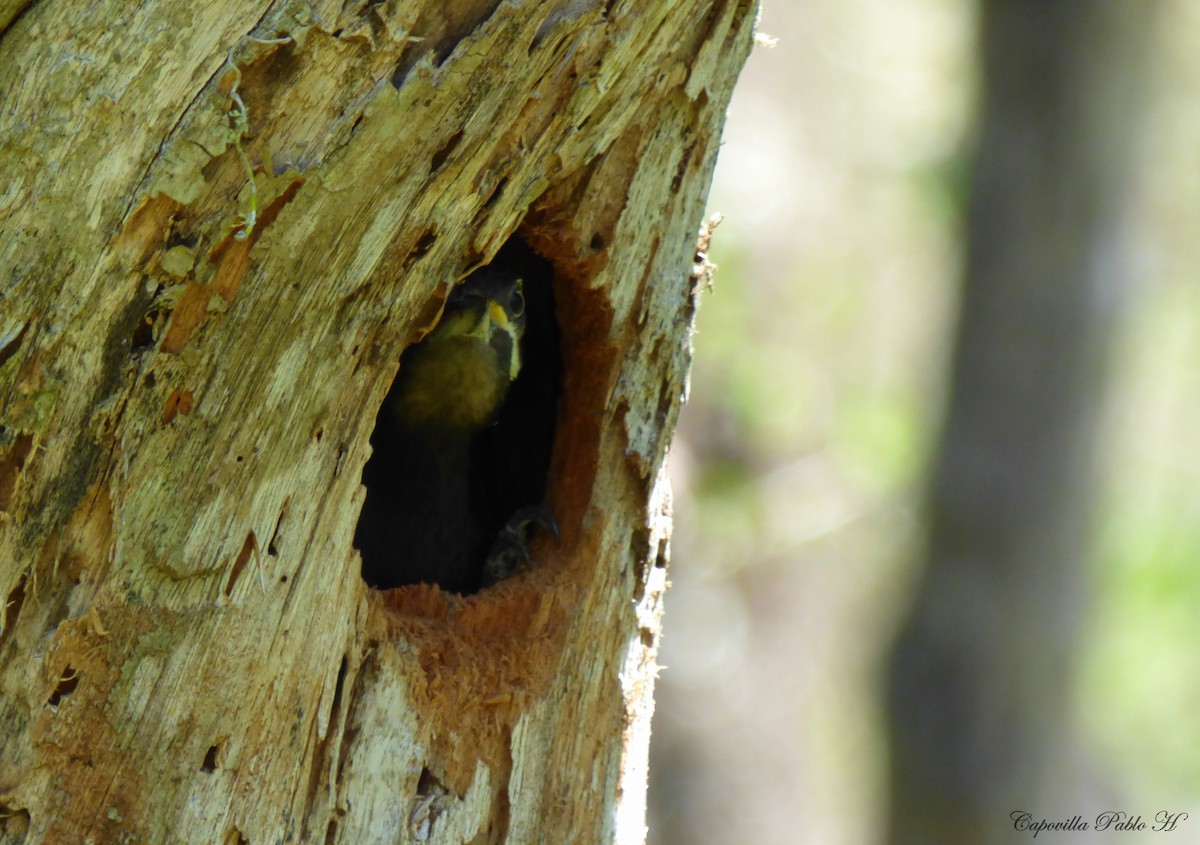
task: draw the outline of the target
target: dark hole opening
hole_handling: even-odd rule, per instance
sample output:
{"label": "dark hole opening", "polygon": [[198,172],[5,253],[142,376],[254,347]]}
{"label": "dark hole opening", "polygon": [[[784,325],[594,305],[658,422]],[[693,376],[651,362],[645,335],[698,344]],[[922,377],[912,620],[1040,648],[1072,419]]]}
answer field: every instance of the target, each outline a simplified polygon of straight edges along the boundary
{"label": "dark hole opening", "polygon": [[417,796],[423,798],[446,795],[449,791],[443,783],[427,767],[423,767],[418,780],[417,791]]}
{"label": "dark hole opening", "polygon": [[336,715],[341,705],[342,698],[344,689],[344,685],[348,670],[348,660],[346,656],[343,656],[340,664],[339,671],[335,684],[335,690],[330,710],[331,714]]}
{"label": "dark hole opening", "polygon": [[285,499],[267,547],[267,554],[273,557],[277,557],[279,553],[279,544],[280,532],[283,525],[289,502],[289,500]]}
{"label": "dark hole opening", "polygon": [[493,188],[488,197],[480,208],[480,213],[484,212],[493,207],[499,199],[503,192],[508,182],[508,177],[506,176],[500,179]]}
{"label": "dark hole opening", "polygon": [[145,350],[154,344],[154,314],[148,314],[143,317],[141,322],[134,330],[130,339],[130,346],[132,354]]}
{"label": "dark hole opening", "polygon": [[424,231],[411,251],[406,257],[403,263],[404,268],[407,269],[416,261],[428,253],[436,242],[437,238],[436,230],[433,226]]}
{"label": "dark hole opening", "polygon": [[218,763],[218,756],[220,748],[220,742],[210,747],[207,752],[201,767],[201,771],[207,773],[211,773],[216,770]]}
{"label": "dark hole opening", "polygon": [[2,365],[16,352],[20,345],[28,328],[28,324],[26,322],[17,333],[5,341],[0,342],[0,365]]}
{"label": "dark hole opening", "polygon": [[62,699],[74,692],[78,685],[79,679],[78,673],[73,667],[68,666],[64,671],[56,687],[47,703],[50,706],[58,706]]}
{"label": "dark hole opening", "polygon": [[433,155],[431,161],[431,173],[435,172],[440,169],[450,155],[456,148],[463,138],[463,131],[459,130],[452,135]]}
{"label": "dark hole opening", "polygon": [[[442,323],[469,306],[471,290],[486,285],[498,296],[515,277],[522,279],[524,331],[520,343],[520,369],[498,406],[481,425],[460,425],[456,416],[479,417],[479,407],[491,407],[485,385],[507,381],[507,369],[496,364],[497,358],[480,357],[478,344],[472,353],[437,330],[404,352],[397,376],[379,412],[371,440],[373,455],[364,468],[365,501],[354,540],[363,560],[362,576],[369,586],[385,589],[416,583],[433,583],[450,592],[471,594],[490,581],[500,535],[517,513],[533,507],[554,518],[543,506],[562,384],[561,336],[555,317],[552,266],[515,238],[503,247],[492,263],[478,271],[452,293]],[[495,339],[502,349],[511,339]]]}

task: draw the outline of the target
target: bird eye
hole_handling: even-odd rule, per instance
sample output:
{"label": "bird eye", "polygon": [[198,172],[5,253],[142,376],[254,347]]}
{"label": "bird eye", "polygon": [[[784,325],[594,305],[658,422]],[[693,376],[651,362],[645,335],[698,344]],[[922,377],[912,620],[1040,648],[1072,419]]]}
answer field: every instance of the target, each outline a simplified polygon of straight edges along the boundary
{"label": "bird eye", "polygon": [[516,317],[520,317],[523,313],[525,309],[525,301],[521,287],[519,282],[510,294],[507,305],[507,309],[512,316]]}

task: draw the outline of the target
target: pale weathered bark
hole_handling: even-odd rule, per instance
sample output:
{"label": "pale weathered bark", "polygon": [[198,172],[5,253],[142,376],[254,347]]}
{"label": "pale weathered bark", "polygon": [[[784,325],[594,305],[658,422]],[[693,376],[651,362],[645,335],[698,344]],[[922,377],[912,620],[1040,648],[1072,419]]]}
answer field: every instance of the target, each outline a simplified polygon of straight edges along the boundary
{"label": "pale weathered bark", "polygon": [[[642,839],[645,756],[669,519],[662,461],[685,386],[695,291],[692,257],[729,92],[753,36],[753,0],[682,0],[672,3],[323,2],[125,0],[0,4],[0,598],[7,597],[0,643],[0,842],[599,842]],[[553,265],[565,374],[547,496],[564,532],[561,547],[538,543],[533,570],[465,600],[419,585],[384,594],[365,588],[352,544],[373,423],[402,351],[433,320],[450,284],[516,234]]]}

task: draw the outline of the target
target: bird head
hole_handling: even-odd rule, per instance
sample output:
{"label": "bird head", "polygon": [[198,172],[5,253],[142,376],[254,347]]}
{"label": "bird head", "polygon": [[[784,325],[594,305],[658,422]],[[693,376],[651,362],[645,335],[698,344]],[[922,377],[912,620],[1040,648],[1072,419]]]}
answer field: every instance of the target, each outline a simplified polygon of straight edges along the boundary
{"label": "bird head", "polygon": [[395,411],[405,424],[455,437],[479,430],[494,419],[521,367],[520,343],[525,329],[525,303],[522,280],[515,273],[484,267],[452,290],[439,323],[425,338],[402,357],[399,383],[394,402]]}
{"label": "bird head", "polygon": [[484,343],[494,351],[498,367],[507,372],[508,381],[514,380],[520,372],[520,342],[525,326],[525,303],[522,278],[510,273],[486,268],[477,272],[451,291],[441,320],[425,341],[434,345],[455,338],[467,338]]}

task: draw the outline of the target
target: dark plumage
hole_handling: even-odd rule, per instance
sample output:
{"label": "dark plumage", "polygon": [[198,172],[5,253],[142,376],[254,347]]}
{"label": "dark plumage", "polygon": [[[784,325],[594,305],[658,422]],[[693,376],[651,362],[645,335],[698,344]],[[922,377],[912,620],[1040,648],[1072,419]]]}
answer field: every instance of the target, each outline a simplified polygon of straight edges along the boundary
{"label": "dark plumage", "polygon": [[[363,555],[363,577],[371,586],[386,588],[421,582],[438,584],[445,590],[468,594],[481,587],[481,573],[507,517],[524,502],[496,501],[497,479],[488,476],[488,460],[480,454],[479,435],[493,425],[522,366],[521,345],[526,320],[523,281],[514,271],[489,267],[477,271],[451,293],[440,322],[425,338],[402,355],[399,374],[381,410],[372,441],[374,453],[363,472],[367,495],[354,542]],[[544,485],[545,461],[539,470]]]}

